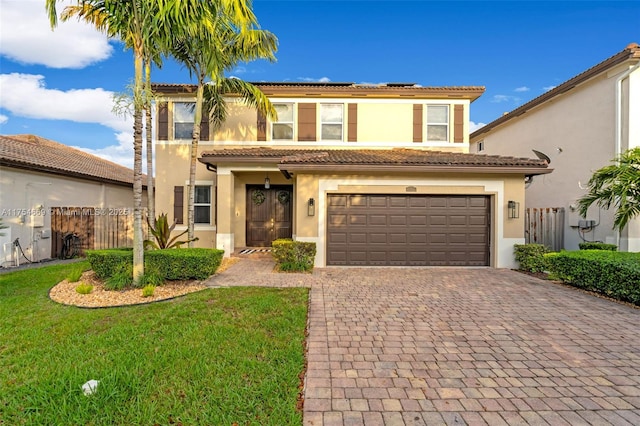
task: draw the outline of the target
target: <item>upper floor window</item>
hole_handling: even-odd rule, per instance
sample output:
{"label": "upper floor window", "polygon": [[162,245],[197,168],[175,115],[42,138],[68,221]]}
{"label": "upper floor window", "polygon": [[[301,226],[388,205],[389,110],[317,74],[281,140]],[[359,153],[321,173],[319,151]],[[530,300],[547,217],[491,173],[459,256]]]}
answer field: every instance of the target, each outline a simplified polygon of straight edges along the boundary
{"label": "upper floor window", "polygon": [[439,142],[441,141],[445,142],[449,140],[448,136],[449,134],[449,105],[427,105],[427,110],[426,137],[427,141]]}
{"label": "upper floor window", "polygon": [[194,204],[194,222],[198,224],[211,224],[211,186],[205,185],[195,185]]}
{"label": "upper floor window", "polygon": [[321,140],[341,141],[343,138],[343,104],[321,104],[320,112],[321,126]]}
{"label": "upper floor window", "polygon": [[484,150],[484,140],[477,142],[477,152],[483,152]]}
{"label": "upper floor window", "polygon": [[275,103],[274,106],[277,113],[277,121],[272,123],[272,140],[293,140],[294,136],[294,116],[293,112],[294,106],[292,103]]}
{"label": "upper floor window", "polygon": [[195,103],[191,102],[175,102],[173,111],[174,131],[174,139],[191,139],[193,133],[194,117]]}

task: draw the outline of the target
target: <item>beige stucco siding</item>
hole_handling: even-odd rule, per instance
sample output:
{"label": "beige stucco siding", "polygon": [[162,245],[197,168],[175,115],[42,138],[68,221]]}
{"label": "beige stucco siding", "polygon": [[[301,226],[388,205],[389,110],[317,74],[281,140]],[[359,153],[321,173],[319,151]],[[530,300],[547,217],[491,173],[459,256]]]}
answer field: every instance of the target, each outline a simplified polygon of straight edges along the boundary
{"label": "beige stucco siding", "polygon": [[[588,82],[579,86],[500,125],[486,133],[474,136],[470,152],[475,152],[478,141],[484,141],[484,153],[535,158],[532,148],[549,156],[553,173],[534,177],[532,183],[526,188],[526,207],[561,207],[565,209],[565,249],[576,250],[581,240],[577,225],[580,218],[575,208],[577,200],[586,193],[586,185],[595,170],[609,164],[616,155],[616,79],[624,68],[619,68],[614,72],[600,75]],[[640,145],[640,125],[629,116],[629,103],[637,110],[640,106],[640,84],[631,82],[631,93],[628,81],[622,84],[622,103],[628,103],[621,116],[622,128],[621,149]],[[595,220],[598,225],[593,231],[584,235],[585,239],[615,243],[617,234],[613,231],[613,212],[592,206],[586,219]],[[640,70],[632,75],[635,82],[640,82]]]}
{"label": "beige stucco siding", "polygon": [[[0,213],[4,224],[11,228],[1,231],[8,235],[0,236],[0,262],[7,262],[11,256],[11,244],[17,237],[28,258],[35,261],[51,258],[51,237],[46,237],[51,231],[51,217],[50,208],[55,207],[92,207],[104,209],[103,213],[109,215],[109,209],[116,209],[133,212],[133,191],[131,187],[92,181],[47,173],[0,166],[0,201]],[[146,208],[146,194],[142,200]]]}
{"label": "beige stucco siding", "polygon": [[[189,174],[190,144],[156,144],[156,214],[167,213],[170,221],[174,222],[174,186],[180,186],[184,187],[183,200],[183,224],[176,225],[175,231],[179,232],[187,229],[187,203]],[[211,223],[207,225],[203,224],[195,224],[195,235],[199,240],[194,243],[194,247],[214,248],[216,238],[215,215],[215,192],[216,174],[207,170],[204,164],[197,162],[196,167],[196,185],[207,185],[212,187]],[[199,153],[208,148],[199,147]]]}
{"label": "beige stucco siding", "polygon": [[358,142],[367,142],[388,141],[412,143],[413,133],[413,104],[364,103],[358,104],[358,129],[357,136]]}

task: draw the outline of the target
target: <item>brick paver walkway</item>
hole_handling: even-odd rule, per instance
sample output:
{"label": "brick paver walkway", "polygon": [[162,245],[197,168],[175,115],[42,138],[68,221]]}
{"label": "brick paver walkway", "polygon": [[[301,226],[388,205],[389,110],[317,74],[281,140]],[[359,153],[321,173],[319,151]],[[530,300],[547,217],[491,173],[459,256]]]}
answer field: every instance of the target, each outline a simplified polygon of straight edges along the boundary
{"label": "brick paver walkway", "polygon": [[273,263],[263,258],[244,260],[213,280],[212,285],[307,286],[311,288],[308,346],[308,366],[305,383],[304,425],[487,425],[572,425],[587,424],[640,425],[640,310],[508,270],[461,268],[323,268],[310,274],[278,274],[272,272]]}

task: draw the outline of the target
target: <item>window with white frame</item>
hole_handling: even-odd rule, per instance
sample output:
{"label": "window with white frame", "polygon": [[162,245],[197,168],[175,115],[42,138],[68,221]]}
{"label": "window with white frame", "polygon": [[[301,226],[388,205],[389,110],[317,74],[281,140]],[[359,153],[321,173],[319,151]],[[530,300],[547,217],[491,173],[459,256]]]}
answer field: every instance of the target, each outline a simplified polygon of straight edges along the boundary
{"label": "window with white frame", "polygon": [[338,141],[343,140],[343,104],[321,104],[320,109],[321,131],[321,140]]}
{"label": "window with white frame", "polygon": [[426,124],[426,140],[430,142],[447,142],[449,139],[449,105],[427,105]]}
{"label": "window with white frame", "polygon": [[192,139],[194,120],[195,103],[191,102],[175,102],[173,106],[174,135],[174,139]]}
{"label": "window with white frame", "polygon": [[194,222],[197,224],[211,224],[211,186],[207,185],[195,185],[194,216]]}
{"label": "window with white frame", "polygon": [[272,140],[293,140],[294,136],[294,103],[274,103],[274,107],[277,113],[277,121],[272,123]]}

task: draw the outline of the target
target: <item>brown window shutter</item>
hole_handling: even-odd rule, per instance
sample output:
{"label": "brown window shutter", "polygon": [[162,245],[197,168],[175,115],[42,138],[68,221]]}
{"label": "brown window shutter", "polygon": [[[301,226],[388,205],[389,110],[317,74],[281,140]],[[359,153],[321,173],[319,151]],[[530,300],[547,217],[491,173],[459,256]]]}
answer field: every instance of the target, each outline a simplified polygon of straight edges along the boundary
{"label": "brown window shutter", "polygon": [[423,104],[413,104],[413,142],[423,142]]}
{"label": "brown window shutter", "polygon": [[168,106],[166,102],[158,103],[158,140],[168,140],[169,127],[168,118]]}
{"label": "brown window shutter", "polygon": [[454,135],[453,140],[455,143],[464,142],[464,105],[454,105]]}
{"label": "brown window shutter", "polygon": [[203,111],[202,116],[200,127],[200,140],[204,141],[208,141],[209,139],[209,112],[207,111]]}
{"label": "brown window shutter", "polygon": [[266,116],[262,113],[258,111],[257,116],[257,141],[265,141],[267,140],[266,135]]}
{"label": "brown window shutter", "polygon": [[316,103],[300,103],[298,106],[298,141],[316,141]]}
{"label": "brown window shutter", "polygon": [[184,212],[184,186],[174,186],[174,220],[176,224],[183,224],[184,222],[183,218]]}
{"label": "brown window shutter", "polygon": [[357,142],[357,104],[351,102],[348,106],[348,142]]}

